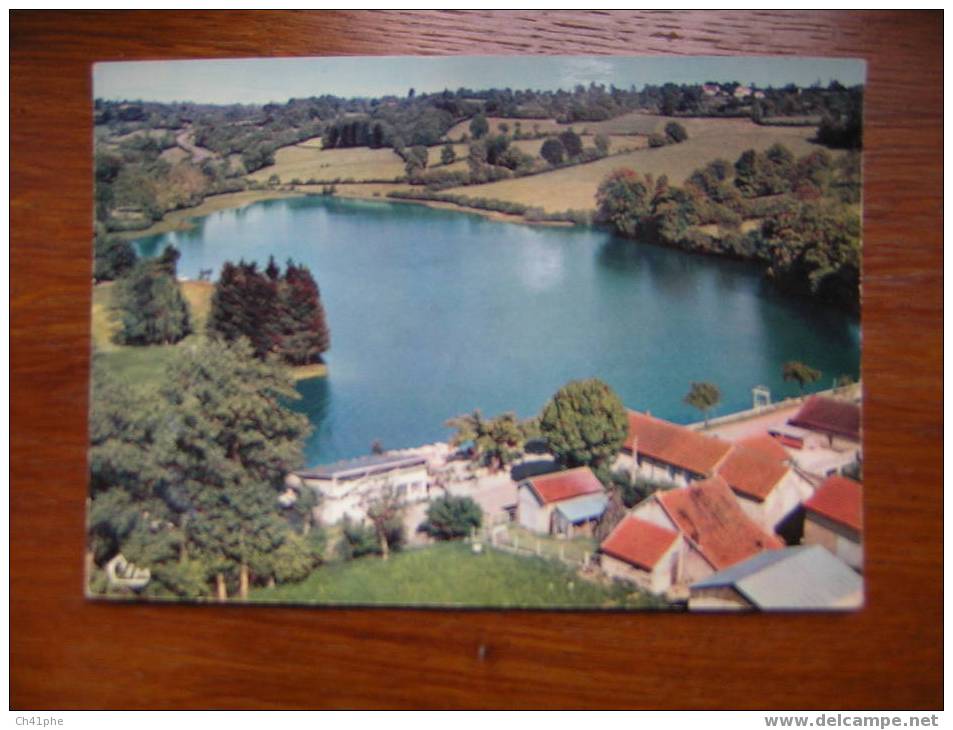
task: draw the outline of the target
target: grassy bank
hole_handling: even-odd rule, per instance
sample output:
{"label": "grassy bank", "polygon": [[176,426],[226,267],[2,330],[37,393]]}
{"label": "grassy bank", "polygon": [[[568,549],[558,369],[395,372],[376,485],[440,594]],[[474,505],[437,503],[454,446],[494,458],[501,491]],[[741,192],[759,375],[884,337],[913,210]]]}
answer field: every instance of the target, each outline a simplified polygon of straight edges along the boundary
{"label": "grassy bank", "polygon": [[257,602],[280,602],[346,604],[381,604],[430,605],[583,608],[652,608],[661,605],[657,600],[645,594],[629,591],[619,586],[604,586],[586,581],[564,566],[537,558],[526,558],[491,550],[476,555],[464,543],[446,543],[395,554],[386,562],[375,556],[321,567],[302,583],[252,591],[251,600]]}
{"label": "grassy bank", "polygon": [[[193,333],[175,345],[129,346],[116,344],[113,339],[120,327],[120,321],[113,307],[114,282],[103,283],[94,287],[92,303],[92,320],[91,324],[93,356],[99,366],[104,367],[125,382],[131,384],[157,381],[174,357],[177,349],[204,338],[214,286],[211,282],[183,281],[180,286],[189,307],[192,320]],[[327,367],[325,363],[291,368],[293,379],[298,380],[327,376]]]}

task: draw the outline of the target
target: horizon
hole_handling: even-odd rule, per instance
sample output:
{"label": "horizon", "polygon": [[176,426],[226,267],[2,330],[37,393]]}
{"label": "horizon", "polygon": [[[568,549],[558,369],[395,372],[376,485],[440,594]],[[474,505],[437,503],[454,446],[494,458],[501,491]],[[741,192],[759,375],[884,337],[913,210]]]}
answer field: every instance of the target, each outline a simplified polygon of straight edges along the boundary
{"label": "horizon", "polygon": [[765,56],[698,56],[682,57],[660,56],[375,56],[367,57],[321,57],[99,62],[92,66],[93,99],[163,103],[188,103],[216,105],[285,103],[290,100],[328,95],[344,98],[404,97],[412,87],[417,94],[431,94],[463,88],[477,91],[494,88],[551,92],[594,83],[626,89],[665,84],[739,83],[764,88],[794,84],[802,88],[835,81],[847,87],[865,84],[866,64],[864,60]]}

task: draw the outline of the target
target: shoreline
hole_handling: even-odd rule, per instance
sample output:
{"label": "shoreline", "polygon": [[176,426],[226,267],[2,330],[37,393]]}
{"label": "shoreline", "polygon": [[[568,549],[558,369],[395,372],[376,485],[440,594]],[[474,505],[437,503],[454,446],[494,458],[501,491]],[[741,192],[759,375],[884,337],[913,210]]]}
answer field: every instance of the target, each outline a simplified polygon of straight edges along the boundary
{"label": "shoreline", "polygon": [[[219,211],[243,208],[261,201],[320,196],[320,186],[303,185],[285,189],[251,190],[207,196],[200,205],[168,211],[162,219],[143,229],[118,231],[111,234],[128,241],[168,233],[191,230],[196,226],[192,219],[205,217]],[[414,204],[436,209],[473,214],[495,221],[523,225],[550,227],[572,227],[577,224],[567,221],[530,221],[519,215],[469,207],[450,202],[403,198],[391,198],[372,188],[376,183],[342,183],[337,186],[339,193],[327,197],[378,202]],[[411,187],[394,185],[392,189],[402,189]],[[367,185],[368,189],[364,191],[354,189]]]}

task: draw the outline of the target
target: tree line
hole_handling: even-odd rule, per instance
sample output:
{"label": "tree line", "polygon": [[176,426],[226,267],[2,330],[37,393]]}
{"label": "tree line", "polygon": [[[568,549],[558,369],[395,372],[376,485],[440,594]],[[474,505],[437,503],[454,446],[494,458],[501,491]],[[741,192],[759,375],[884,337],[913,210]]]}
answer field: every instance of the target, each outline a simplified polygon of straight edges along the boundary
{"label": "tree line", "polygon": [[[724,255],[762,262],[767,276],[783,288],[807,294],[857,312],[859,308],[859,289],[861,226],[857,206],[860,194],[860,169],[857,154],[849,154],[835,162],[823,149],[797,159],[784,145],[776,144],[764,151],[747,150],[733,163],[719,159],[694,172],[682,187],[671,185],[665,175],[656,179],[629,169],[618,169],[605,178],[597,191],[597,220],[625,237],[668,245],[691,251]],[[758,225],[745,232],[740,225],[746,220],[759,220]]]}

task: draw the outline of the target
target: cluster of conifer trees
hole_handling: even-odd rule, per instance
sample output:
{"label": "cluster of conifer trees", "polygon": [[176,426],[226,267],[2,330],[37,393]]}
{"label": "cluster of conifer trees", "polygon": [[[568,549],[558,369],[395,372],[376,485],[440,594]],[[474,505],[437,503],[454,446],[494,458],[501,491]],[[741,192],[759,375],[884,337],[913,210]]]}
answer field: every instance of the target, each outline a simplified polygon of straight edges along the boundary
{"label": "cluster of conifer trees", "polygon": [[289,260],[283,274],[272,258],[264,271],[259,271],[256,263],[241,261],[237,264],[226,262],[223,267],[213,296],[208,325],[209,332],[230,342],[245,336],[250,342],[256,357],[263,359],[274,352],[287,364],[297,366],[320,363],[330,344],[330,336],[318,287],[308,268]]}

